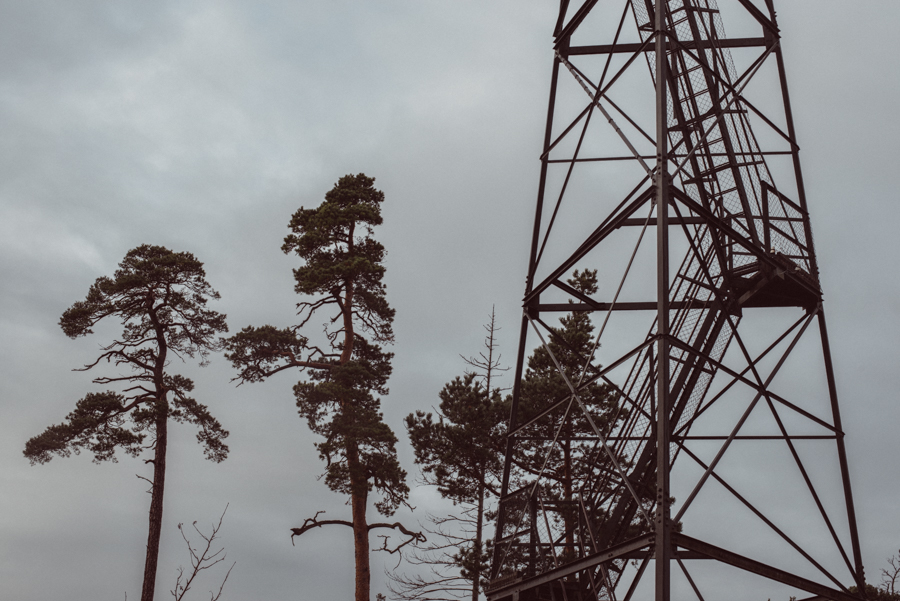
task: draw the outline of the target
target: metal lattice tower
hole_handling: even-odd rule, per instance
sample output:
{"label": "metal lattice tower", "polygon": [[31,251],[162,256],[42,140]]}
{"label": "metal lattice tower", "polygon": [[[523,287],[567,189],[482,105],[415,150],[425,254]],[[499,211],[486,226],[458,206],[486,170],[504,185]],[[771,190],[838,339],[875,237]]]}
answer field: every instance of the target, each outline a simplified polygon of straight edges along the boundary
{"label": "metal lattice tower", "polygon": [[[724,586],[738,598],[857,600],[848,588],[865,584],[819,279],[773,0],[668,0],[562,0],[555,29],[554,60],[506,456],[488,596],[491,601],[548,599],[558,601],[716,598]],[[558,357],[565,345],[556,316],[588,313],[597,338],[577,368]],[[522,396],[529,367],[525,356],[536,347],[552,360],[568,392],[553,397]],[[598,289],[589,293],[566,281],[573,271],[597,269]],[[741,35],[726,38],[724,23]]]}

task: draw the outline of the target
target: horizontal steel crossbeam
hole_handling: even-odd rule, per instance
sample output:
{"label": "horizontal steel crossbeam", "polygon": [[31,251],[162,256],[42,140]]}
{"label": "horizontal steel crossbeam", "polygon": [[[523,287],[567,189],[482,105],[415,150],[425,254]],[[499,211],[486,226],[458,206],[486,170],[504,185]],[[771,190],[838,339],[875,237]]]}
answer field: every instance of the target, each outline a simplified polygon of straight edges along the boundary
{"label": "horizontal steel crossbeam", "polygon": [[[687,40],[678,42],[686,49],[694,49],[752,47],[766,47],[775,41],[762,37],[748,38],[720,39],[713,42],[706,40]],[[590,55],[601,54],[634,53],[642,50],[643,44],[637,43],[624,43],[626,44],[605,45],[569,46],[567,55]],[[643,52],[652,53],[656,50],[652,46],[643,48]]]}
{"label": "horizontal steel crossbeam", "polygon": [[649,534],[615,545],[597,553],[588,556],[576,561],[545,572],[539,575],[506,584],[494,589],[488,589],[487,596],[489,601],[495,601],[539,586],[562,578],[605,562],[624,557],[652,545],[655,540],[654,534]]}

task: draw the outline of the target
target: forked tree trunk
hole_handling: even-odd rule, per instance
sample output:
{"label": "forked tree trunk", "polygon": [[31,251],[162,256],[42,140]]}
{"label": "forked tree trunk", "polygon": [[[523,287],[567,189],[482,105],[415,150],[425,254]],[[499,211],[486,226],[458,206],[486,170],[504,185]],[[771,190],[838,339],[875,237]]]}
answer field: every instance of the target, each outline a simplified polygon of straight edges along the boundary
{"label": "forked tree trunk", "polygon": [[370,572],[368,526],[366,517],[367,497],[367,481],[360,477],[361,468],[358,457],[358,451],[355,446],[348,449],[348,466],[350,474],[351,490],[351,501],[355,559],[355,601],[370,601]]}
{"label": "forked tree trunk", "polygon": [[154,597],[163,512],[163,502],[165,483],[168,414],[166,401],[163,397],[163,409],[158,412],[155,426],[156,432],[156,438],[155,451],[153,463],[154,467],[149,516],[149,529],[141,601],[153,601]]}

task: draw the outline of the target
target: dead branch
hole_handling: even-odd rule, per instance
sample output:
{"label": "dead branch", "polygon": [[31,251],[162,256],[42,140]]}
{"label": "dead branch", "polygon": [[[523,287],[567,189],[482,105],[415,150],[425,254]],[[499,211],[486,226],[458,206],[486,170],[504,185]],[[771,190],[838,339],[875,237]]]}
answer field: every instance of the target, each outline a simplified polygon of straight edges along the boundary
{"label": "dead branch", "polygon": [[219,601],[219,600],[224,588],[224,586],[233,568],[236,564],[236,562],[233,562],[221,584],[218,592],[213,596],[212,590],[210,591],[211,597],[211,601]]}
{"label": "dead branch", "polygon": [[291,528],[292,533],[291,538],[292,546],[295,546],[294,539],[295,536],[299,536],[312,529],[328,525],[341,525],[353,527],[353,523],[345,520],[324,520],[320,521],[316,518],[321,514],[327,513],[324,511],[319,511],[311,518],[306,518],[300,528]]}
{"label": "dead branch", "polygon": [[[390,539],[390,535],[378,535],[383,541],[382,547],[373,549],[371,551],[386,551],[390,554],[399,554],[402,548],[412,543],[424,543],[426,539],[425,535],[421,532],[410,531],[398,522],[392,524],[382,523],[369,524],[368,529],[370,531],[377,528],[382,528],[397,529],[409,538],[394,548],[389,548],[388,543]],[[399,555],[397,565],[394,569],[395,571],[403,560],[403,555]]]}
{"label": "dead branch", "polygon": [[[194,529],[206,543],[202,551],[194,548],[184,531],[182,522],[178,524],[178,528],[188,548],[192,569],[190,575],[182,582],[184,575],[184,567],[179,567],[174,589],[170,591],[176,601],[181,601],[190,588],[197,576],[203,571],[211,568],[219,563],[224,561],[227,556],[223,547],[215,551],[212,551],[213,544],[216,539],[229,505],[227,504],[217,523],[212,528],[211,534],[207,536],[196,526],[197,522],[195,520],[192,525]],[[211,601],[218,601],[221,595],[228,578],[236,562],[234,562],[226,574],[217,593],[210,591]]]}
{"label": "dead branch", "polygon": [[[496,325],[496,319],[493,306],[490,317],[490,321],[482,326],[487,333],[485,337],[483,345],[487,351],[486,355],[484,351],[479,352],[478,357],[472,356],[468,357],[460,355],[464,362],[476,370],[472,372],[466,371],[466,374],[472,373],[477,378],[485,381],[488,394],[491,394],[491,382],[494,372],[504,372],[509,370],[509,367],[501,367],[502,362],[500,353],[494,358],[495,349],[499,346],[495,340],[495,335],[501,328]],[[504,391],[510,389],[507,387],[498,389]]]}
{"label": "dead branch", "polygon": [[382,523],[369,524],[368,529],[370,531],[377,528],[383,528],[396,529],[405,535],[409,537],[408,539],[393,549],[388,548],[389,535],[379,535],[383,540],[383,544],[381,548],[372,549],[375,551],[386,551],[390,554],[399,553],[400,549],[409,544],[414,543],[422,543],[426,541],[425,535],[421,532],[416,532],[406,529],[399,521],[392,524]]}
{"label": "dead branch", "polygon": [[[393,549],[389,548],[388,543],[389,536],[379,536],[385,540],[381,548],[373,549],[375,551],[383,550],[392,554],[398,552],[402,547],[415,542],[421,543],[426,541],[425,535],[421,532],[417,532],[407,529],[404,525],[399,522],[389,523],[374,523],[367,526],[368,531],[381,528],[398,530],[403,534],[410,538]],[[318,516],[327,512],[323,511],[319,511],[311,518],[306,518],[301,526],[297,528],[291,528],[291,538],[292,546],[295,546],[294,537],[299,536],[313,529],[328,525],[341,525],[353,528],[353,523],[346,520],[318,520]]]}
{"label": "dead branch", "polygon": [[377,528],[385,528],[398,530],[405,535],[413,537],[414,540],[421,542],[425,542],[426,538],[421,532],[412,531],[403,526],[400,522],[395,522],[391,524],[387,523],[379,523],[369,524],[368,528],[370,531]]}
{"label": "dead branch", "polygon": [[898,592],[898,580],[900,580],[900,554],[888,558],[889,569],[882,569],[882,589],[889,594],[894,595]]}
{"label": "dead branch", "polygon": [[102,354],[92,363],[86,364],[81,368],[75,368],[71,371],[88,371],[100,363],[105,358],[108,364],[114,357],[117,357],[116,364],[127,363],[131,363],[145,370],[152,371],[152,367],[146,363],[141,361],[136,358],[121,351],[115,350],[108,350]]}
{"label": "dead branch", "polygon": [[[138,474],[135,474],[137,478],[147,481],[150,485],[150,489],[146,491],[149,494],[151,494],[153,489],[154,485],[153,481],[145,477]],[[147,460],[151,462],[153,461],[151,460]],[[147,463],[147,461],[144,462]]]}
{"label": "dead branch", "polygon": [[414,544],[402,554],[403,561],[413,568],[413,573],[406,573],[397,568],[384,570],[388,580],[387,585],[394,598],[404,601],[455,601],[471,598],[473,583],[462,575],[459,556],[460,551],[472,544],[474,519],[470,514],[475,508],[463,508],[459,513],[440,516],[428,514],[428,523],[420,523],[421,531],[428,536],[427,544]]}

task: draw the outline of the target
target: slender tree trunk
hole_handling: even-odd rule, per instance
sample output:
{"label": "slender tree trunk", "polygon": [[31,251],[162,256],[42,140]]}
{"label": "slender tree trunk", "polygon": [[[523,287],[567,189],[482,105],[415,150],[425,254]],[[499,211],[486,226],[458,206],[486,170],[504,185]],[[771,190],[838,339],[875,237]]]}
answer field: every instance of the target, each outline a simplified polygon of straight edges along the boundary
{"label": "slender tree trunk", "polygon": [[[472,601],[478,601],[480,586],[483,531],[485,484],[486,476],[484,464],[482,464],[480,474],[478,492],[475,549],[478,554],[474,565],[473,578]],[[492,312],[488,329],[489,335],[486,346],[488,351],[486,366],[485,388],[486,400],[490,403],[491,395],[491,384],[492,373],[495,366],[493,358],[495,325],[495,311],[493,305]]]}
{"label": "slender tree trunk", "polygon": [[[359,451],[355,443],[348,443],[347,458],[351,492],[351,503],[355,561],[355,601],[370,601],[370,572],[368,526],[366,517],[368,486],[368,482],[359,461]],[[342,366],[351,360],[354,343],[354,327],[352,311],[354,299],[354,284],[352,280],[346,282],[342,309],[344,326],[344,346],[339,361]],[[348,252],[352,253],[354,225],[351,225],[348,237]],[[342,411],[346,410],[342,401]]]}
{"label": "slender tree trunk", "polygon": [[[345,364],[351,359],[354,343],[354,335],[353,310],[354,294],[355,290],[353,281],[350,280],[345,283],[345,295],[343,300],[342,313],[344,328],[344,346],[339,361],[341,365]],[[353,231],[353,227],[351,226],[349,235],[350,239],[348,246],[348,253],[352,253],[353,247],[352,241]]]}
{"label": "slender tree trunk", "polygon": [[563,445],[564,457],[564,480],[563,484],[564,492],[564,520],[566,531],[566,546],[564,549],[567,554],[574,555],[574,548],[575,542],[574,538],[573,525],[574,518],[570,505],[573,496],[572,485],[571,460],[571,431],[567,431],[566,435],[567,437]]}
{"label": "slender tree trunk", "polygon": [[485,475],[482,471],[479,484],[476,527],[475,550],[477,554],[473,572],[472,601],[478,601],[479,595],[481,567],[482,547],[482,525],[484,510]]}
{"label": "slender tree trunk", "polygon": [[156,433],[155,453],[153,462],[154,468],[149,517],[149,529],[141,601],[153,601],[154,597],[158,558],[163,512],[163,504],[165,481],[167,438],[168,408],[165,397],[162,398],[162,405],[157,416],[155,427]]}
{"label": "slender tree trunk", "polygon": [[355,601],[370,601],[370,572],[368,526],[366,517],[367,495],[367,481],[362,477],[357,448],[353,445],[348,451],[348,467],[350,475],[351,489],[351,502],[356,572],[355,577]]}
{"label": "slender tree trunk", "polygon": [[[370,601],[370,572],[368,526],[366,518],[368,483],[359,460],[359,451],[355,443],[347,442],[347,459],[350,483],[355,562],[355,601]],[[343,366],[351,360],[354,343],[354,327],[352,310],[354,299],[354,282],[350,280],[345,283],[342,309],[344,328],[344,344],[339,362]],[[353,239],[355,224],[351,224],[348,235],[348,253],[352,254],[354,243]],[[342,412],[348,410],[341,401]]]}

